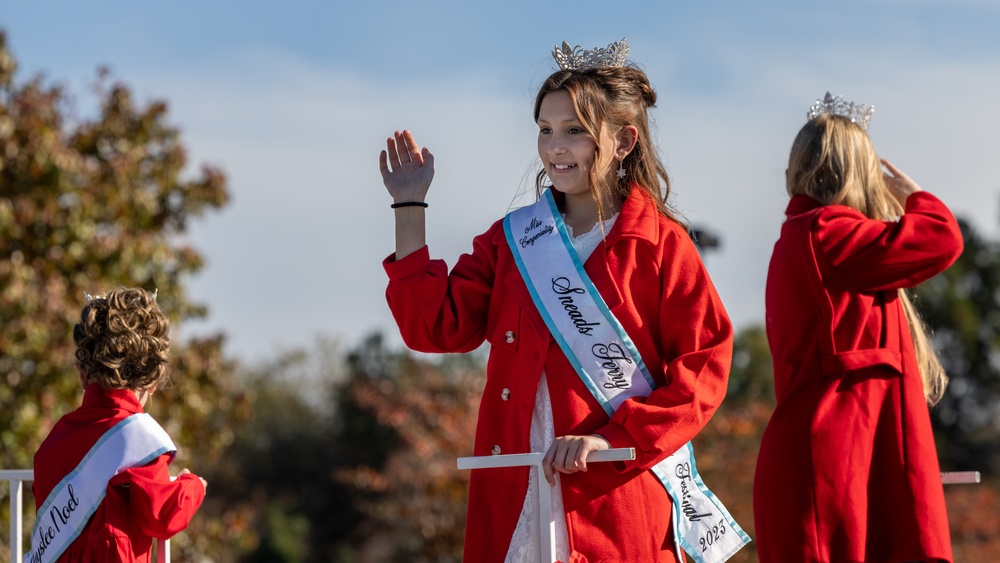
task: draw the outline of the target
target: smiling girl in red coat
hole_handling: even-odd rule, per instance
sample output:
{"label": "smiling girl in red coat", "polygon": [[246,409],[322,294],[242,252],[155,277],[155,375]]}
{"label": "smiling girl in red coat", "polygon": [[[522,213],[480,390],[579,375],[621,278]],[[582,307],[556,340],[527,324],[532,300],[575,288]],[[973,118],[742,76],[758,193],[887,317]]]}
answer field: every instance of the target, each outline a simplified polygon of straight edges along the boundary
{"label": "smiling girl in red coat", "polygon": [[[668,206],[669,183],[649,132],[648,113],[657,98],[644,72],[626,63],[627,45],[624,40],[603,49],[557,48],[553,54],[561,68],[544,82],[534,103],[538,153],[543,167],[537,175],[538,203],[512,212],[473,240],[472,253],[461,256],[450,274],[442,260],[431,260],[425,242],[425,200],[433,175],[434,158],[426,148],[420,149],[410,131],[396,132],[380,156],[381,173],[395,210],[396,252],[383,262],[389,277],[387,300],[406,344],[417,351],[440,353],[473,351],[487,340],[490,352],[473,453],[478,456],[545,451],[543,471],[552,488],[556,551],[559,561],[674,562],[678,543],[704,561],[722,561],[749,540],[703,486],[690,455],[689,442],[707,422],[725,396],[732,349],[732,326],[687,231]],[[469,493],[464,562],[540,561],[536,491],[527,466],[473,470]],[[635,461],[587,465],[587,454],[612,447],[636,449]]]}
{"label": "smiling girl in red coat", "polygon": [[169,357],[168,320],[151,294],[139,288],[116,288],[103,297],[89,297],[73,332],[79,376],[85,390],[82,406],[61,418],[41,445],[34,458],[35,479],[32,487],[38,508],[31,549],[26,560],[35,563],[54,561],[65,563],[149,562],[153,538],[167,539],[185,528],[205,497],[206,481],[184,469],[173,482],[167,468],[177,450],[165,432],[142,409],[166,376]]}
{"label": "smiling girl in red coat", "polygon": [[952,555],[941,480],[928,409],[942,397],[947,379],[905,291],[947,269],[962,252],[963,243],[957,222],[944,204],[887,161],[878,159],[866,131],[873,108],[827,95],[810,109],[808,120],[793,143],[786,178],[790,201],[769,269],[766,291],[767,332],[773,357],[777,406],[763,437],[755,478],[754,509],[759,554],[762,562],[869,562],[951,561]]}

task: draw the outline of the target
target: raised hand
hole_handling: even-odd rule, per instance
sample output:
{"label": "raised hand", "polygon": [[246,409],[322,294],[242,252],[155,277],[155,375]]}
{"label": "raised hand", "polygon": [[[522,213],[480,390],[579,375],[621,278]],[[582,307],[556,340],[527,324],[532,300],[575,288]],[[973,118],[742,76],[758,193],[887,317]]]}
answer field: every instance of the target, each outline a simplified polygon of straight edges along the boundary
{"label": "raised hand", "polygon": [[907,198],[913,193],[921,191],[921,187],[909,177],[885,159],[879,159],[888,172],[883,172],[883,176],[886,186],[895,199],[904,207]]}
{"label": "raised hand", "polygon": [[380,169],[385,187],[395,202],[423,202],[434,175],[434,161],[433,156],[426,147],[420,149],[411,131],[406,130],[395,132],[393,137],[387,138],[387,150],[381,151],[379,159]]}

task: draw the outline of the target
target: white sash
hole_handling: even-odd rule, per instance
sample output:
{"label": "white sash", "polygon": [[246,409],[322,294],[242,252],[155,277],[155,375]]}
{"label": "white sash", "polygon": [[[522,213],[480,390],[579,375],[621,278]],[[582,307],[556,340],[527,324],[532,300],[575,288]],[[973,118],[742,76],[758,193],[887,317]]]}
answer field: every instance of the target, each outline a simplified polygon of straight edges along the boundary
{"label": "white sash", "polygon": [[[536,204],[509,213],[504,220],[505,234],[515,260],[534,302],[551,333],[582,380],[610,417],[627,398],[648,396],[656,385],[637,349],[620,323],[611,312],[586,273],[572,244],[550,190]],[[737,524],[723,505],[705,486],[696,469],[692,447],[689,443],[651,469],[673,499],[675,545],[685,550],[696,563],[716,563],[726,561],[751,540]]]}
{"label": "white sash", "polygon": [[37,512],[36,519],[31,536],[34,547],[24,556],[23,563],[46,563],[54,561],[66,550],[79,535],[104,498],[109,480],[123,470],[145,465],[164,453],[176,451],[176,447],[163,429],[147,413],[138,413],[125,418],[109,430],[98,440],[73,471],[69,474],[53,489]]}

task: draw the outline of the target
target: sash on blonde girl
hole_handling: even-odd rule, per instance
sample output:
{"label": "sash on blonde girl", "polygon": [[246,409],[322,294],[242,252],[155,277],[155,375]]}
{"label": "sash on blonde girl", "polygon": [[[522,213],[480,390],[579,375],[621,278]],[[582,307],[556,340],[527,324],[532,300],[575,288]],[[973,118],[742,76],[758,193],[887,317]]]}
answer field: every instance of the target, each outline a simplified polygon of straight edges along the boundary
{"label": "sash on blonde girl", "polygon": [[[571,242],[550,190],[546,190],[536,204],[509,213],[504,219],[504,231],[517,265],[535,304],[554,338],[581,379],[610,417],[627,398],[648,396],[656,385],[630,337],[608,307],[587,275]],[[725,561],[751,541],[722,504],[705,486],[696,469],[692,447],[690,442],[651,469],[673,499],[675,544],[686,551],[696,563],[716,563]]]}
{"label": "sash on blonde girl", "polygon": [[167,452],[175,452],[176,448],[168,435],[148,413],[138,413],[121,420],[98,440],[73,471],[55,487],[38,510],[31,536],[33,546],[24,557],[23,563],[49,563],[57,560],[79,535],[104,498],[109,480],[123,470],[145,465]]}

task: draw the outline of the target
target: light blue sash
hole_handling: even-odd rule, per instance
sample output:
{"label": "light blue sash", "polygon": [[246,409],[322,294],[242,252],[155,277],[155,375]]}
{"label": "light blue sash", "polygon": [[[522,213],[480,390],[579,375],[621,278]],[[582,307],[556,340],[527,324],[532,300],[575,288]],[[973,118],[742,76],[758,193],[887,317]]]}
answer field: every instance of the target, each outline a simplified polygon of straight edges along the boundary
{"label": "light blue sash", "polygon": [[109,430],[98,440],[73,471],[52,490],[38,511],[31,537],[33,546],[24,557],[23,563],[47,563],[57,560],[79,535],[104,498],[109,480],[123,470],[145,465],[164,453],[175,452],[176,448],[164,430],[147,413],[138,413],[125,418]]}
{"label": "light blue sash", "polygon": [[[535,304],[551,333],[584,383],[609,416],[628,398],[648,396],[656,385],[637,349],[620,323],[613,315],[587,274],[572,244],[550,190],[536,204],[511,212],[504,220],[505,235],[518,267]],[[696,469],[692,446],[688,443],[651,469],[673,500],[675,545],[685,550],[696,563],[719,563],[727,560],[751,540],[718,499],[705,486]]]}

